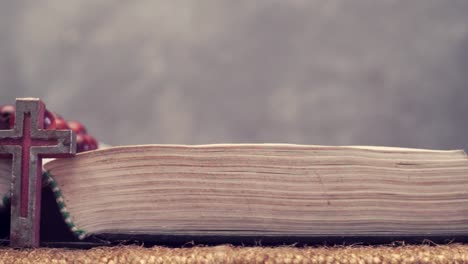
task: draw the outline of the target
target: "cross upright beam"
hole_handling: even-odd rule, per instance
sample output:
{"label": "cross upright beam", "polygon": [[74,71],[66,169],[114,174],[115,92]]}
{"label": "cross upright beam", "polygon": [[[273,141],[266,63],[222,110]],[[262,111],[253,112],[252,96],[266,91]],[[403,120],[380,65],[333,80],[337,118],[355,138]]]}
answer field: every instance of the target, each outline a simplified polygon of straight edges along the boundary
{"label": "cross upright beam", "polygon": [[12,188],[10,192],[11,202],[11,218],[10,243],[12,247],[39,247],[41,196],[42,158],[70,157],[76,153],[76,135],[70,130],[46,130],[43,125],[45,106],[43,102],[36,98],[22,98],[16,100],[16,115],[14,128],[9,130],[0,130],[0,157],[12,158]]}

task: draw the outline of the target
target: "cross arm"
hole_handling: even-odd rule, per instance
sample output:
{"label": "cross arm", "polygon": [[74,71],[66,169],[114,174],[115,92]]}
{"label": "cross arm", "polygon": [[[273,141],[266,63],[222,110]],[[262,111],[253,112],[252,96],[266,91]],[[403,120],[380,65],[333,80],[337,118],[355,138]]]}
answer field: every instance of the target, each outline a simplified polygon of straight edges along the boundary
{"label": "cross arm", "polygon": [[76,154],[76,135],[73,131],[69,130],[43,130],[39,131],[32,131],[32,135],[37,139],[44,140],[48,140],[52,139],[57,140],[57,145],[37,146],[32,147],[32,151],[38,154],[42,157],[62,157],[71,156]]}

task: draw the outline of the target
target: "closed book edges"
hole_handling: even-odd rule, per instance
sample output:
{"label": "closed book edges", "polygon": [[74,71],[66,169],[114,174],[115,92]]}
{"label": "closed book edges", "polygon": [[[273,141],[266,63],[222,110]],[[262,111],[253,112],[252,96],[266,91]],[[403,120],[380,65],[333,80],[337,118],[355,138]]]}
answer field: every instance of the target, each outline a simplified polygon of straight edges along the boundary
{"label": "closed book edges", "polygon": [[[81,239],[93,234],[182,235],[195,236],[358,236],[407,236],[468,235],[468,158],[463,150],[448,151],[362,146],[319,146],[280,144],[222,144],[218,145],[148,145],[115,147],[78,154],[75,158],[54,160],[46,163],[44,176],[53,191],[62,214],[73,233]],[[10,161],[2,160],[0,164],[0,193],[7,198],[10,185]]]}

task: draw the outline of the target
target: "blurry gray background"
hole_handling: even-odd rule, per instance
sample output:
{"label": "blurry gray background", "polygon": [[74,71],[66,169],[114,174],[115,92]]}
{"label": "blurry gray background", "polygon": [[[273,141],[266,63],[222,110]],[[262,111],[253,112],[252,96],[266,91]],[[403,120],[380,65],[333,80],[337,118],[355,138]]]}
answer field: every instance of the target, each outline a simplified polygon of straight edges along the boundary
{"label": "blurry gray background", "polygon": [[99,140],[115,145],[153,143],[199,144],[237,142],[276,142],[337,145],[362,144],[446,149],[468,148],[468,1],[394,0],[324,0],[164,1],[6,1],[0,1],[0,104],[13,103],[16,97],[41,97],[51,110],[84,123]]}

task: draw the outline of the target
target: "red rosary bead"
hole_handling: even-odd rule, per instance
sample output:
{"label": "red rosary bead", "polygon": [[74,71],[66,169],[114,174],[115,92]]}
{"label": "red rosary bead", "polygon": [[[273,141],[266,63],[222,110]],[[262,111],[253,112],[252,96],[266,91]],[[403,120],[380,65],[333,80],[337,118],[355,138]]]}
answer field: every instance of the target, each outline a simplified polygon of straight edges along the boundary
{"label": "red rosary bead", "polygon": [[15,107],[12,105],[2,105],[4,106],[0,106],[0,129],[4,130],[5,129],[9,129],[13,127],[14,126],[15,114]]}
{"label": "red rosary bead", "polygon": [[77,135],[80,134],[87,134],[87,130],[86,129],[80,122],[74,121],[67,121],[67,124],[70,129],[74,131]]}
{"label": "red rosary bead", "polygon": [[94,150],[98,148],[98,144],[95,138],[90,135],[87,134],[85,138],[85,139],[89,146],[89,150]]}
{"label": "red rosary bead", "polygon": [[59,130],[70,129],[67,123],[63,117],[55,113],[52,113],[54,117],[55,121],[55,129]]}
{"label": "red rosary bead", "polygon": [[98,144],[96,140],[91,136],[87,134],[87,131],[83,124],[79,122],[75,121],[67,121],[67,124],[69,128],[73,130],[76,134],[77,135],[76,139],[77,145],[77,152],[81,152],[93,150],[98,148]]}
{"label": "red rosary bead", "polygon": [[47,110],[46,110],[44,114],[44,129],[47,129],[52,130],[56,129],[55,119],[53,114]]}
{"label": "red rosary bead", "polygon": [[86,134],[77,134],[76,140],[77,144],[77,152],[81,152],[93,150],[97,149],[97,143],[95,139],[91,136]]}

